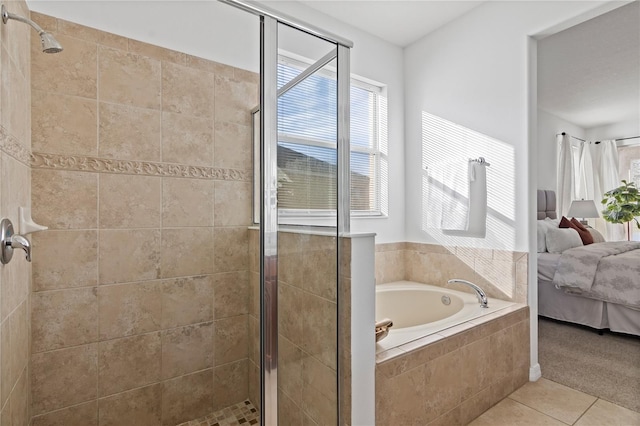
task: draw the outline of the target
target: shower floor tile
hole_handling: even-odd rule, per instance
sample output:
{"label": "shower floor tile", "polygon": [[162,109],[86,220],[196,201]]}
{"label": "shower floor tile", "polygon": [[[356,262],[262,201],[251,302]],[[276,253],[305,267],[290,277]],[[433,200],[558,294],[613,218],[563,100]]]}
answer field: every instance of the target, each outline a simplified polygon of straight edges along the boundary
{"label": "shower floor tile", "polygon": [[179,424],[178,426],[246,426],[259,424],[259,413],[249,400],[245,400],[245,401],[210,414],[204,417]]}

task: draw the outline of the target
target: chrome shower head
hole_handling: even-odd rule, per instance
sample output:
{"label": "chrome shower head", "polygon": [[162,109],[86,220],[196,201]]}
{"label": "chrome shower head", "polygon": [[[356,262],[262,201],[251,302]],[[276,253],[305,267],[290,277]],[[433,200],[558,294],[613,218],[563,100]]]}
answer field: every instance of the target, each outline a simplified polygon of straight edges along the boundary
{"label": "chrome shower head", "polygon": [[42,49],[44,53],[57,53],[62,51],[63,49],[59,42],[55,39],[53,35],[45,31],[39,26],[31,20],[15,14],[9,13],[4,4],[1,7],[2,22],[5,24],[11,19],[28,24],[37,31],[41,39]]}
{"label": "chrome shower head", "polygon": [[44,53],[60,53],[63,49],[61,45],[54,37],[51,33],[46,32],[42,32],[40,35],[42,47]]}

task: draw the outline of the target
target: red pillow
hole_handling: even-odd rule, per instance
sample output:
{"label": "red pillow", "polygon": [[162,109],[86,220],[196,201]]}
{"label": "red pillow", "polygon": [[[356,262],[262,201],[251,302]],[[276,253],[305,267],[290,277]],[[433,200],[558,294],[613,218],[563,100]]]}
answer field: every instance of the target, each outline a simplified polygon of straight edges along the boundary
{"label": "red pillow", "polygon": [[574,218],[570,221],[565,217],[563,216],[559,224],[559,228],[570,228],[575,229],[578,233],[584,245],[588,245],[594,243],[593,237],[586,227],[585,227]]}

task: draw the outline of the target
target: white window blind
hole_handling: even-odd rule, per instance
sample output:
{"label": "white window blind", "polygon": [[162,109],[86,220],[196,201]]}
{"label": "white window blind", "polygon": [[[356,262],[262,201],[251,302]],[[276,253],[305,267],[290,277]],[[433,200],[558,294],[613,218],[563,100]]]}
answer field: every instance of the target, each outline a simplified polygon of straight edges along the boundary
{"label": "white window blind", "polygon": [[[319,216],[335,214],[337,202],[337,146],[336,81],[334,72],[326,67],[301,82],[278,99],[278,204],[281,215],[300,216]],[[386,214],[386,189],[387,163],[386,140],[386,103],[380,87],[351,78],[351,208],[354,215],[377,215]],[[305,69],[308,64],[286,57],[281,56],[278,68],[278,84],[280,88]]]}

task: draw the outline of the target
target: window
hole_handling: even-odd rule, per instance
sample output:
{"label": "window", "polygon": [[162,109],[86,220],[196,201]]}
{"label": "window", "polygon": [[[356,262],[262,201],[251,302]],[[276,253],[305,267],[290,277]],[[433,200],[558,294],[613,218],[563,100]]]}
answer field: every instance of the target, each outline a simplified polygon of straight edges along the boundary
{"label": "window", "polygon": [[[307,78],[279,98],[278,103],[278,204],[280,217],[319,217],[335,215],[337,197],[336,190],[337,162],[336,123],[337,109],[335,73],[326,67]],[[388,166],[386,136],[386,102],[382,87],[351,77],[351,117],[350,126],[351,148],[351,208],[353,216],[378,216],[387,214],[387,197]],[[278,67],[278,85],[281,87],[309,66],[306,62],[280,55]],[[255,211],[259,211],[259,180],[254,180],[256,206]],[[254,152],[259,152],[259,132],[254,131]],[[259,155],[253,157],[256,176],[259,172]],[[254,126],[258,123],[257,110],[254,116]]]}

